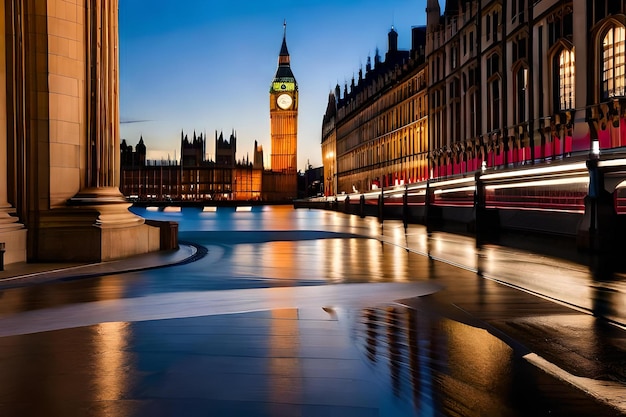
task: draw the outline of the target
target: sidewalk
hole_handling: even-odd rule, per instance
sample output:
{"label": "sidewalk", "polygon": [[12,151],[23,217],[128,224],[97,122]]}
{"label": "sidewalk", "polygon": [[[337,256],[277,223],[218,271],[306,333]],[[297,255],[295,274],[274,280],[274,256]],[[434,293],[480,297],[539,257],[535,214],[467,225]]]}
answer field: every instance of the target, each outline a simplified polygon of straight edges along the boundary
{"label": "sidewalk", "polygon": [[179,250],[154,252],[118,260],[96,263],[18,263],[6,265],[3,271],[0,271],[0,289],[3,289],[58,280],[67,280],[90,277],[123,272],[131,272],[179,264],[193,259],[198,253],[198,248],[189,244],[179,244]]}

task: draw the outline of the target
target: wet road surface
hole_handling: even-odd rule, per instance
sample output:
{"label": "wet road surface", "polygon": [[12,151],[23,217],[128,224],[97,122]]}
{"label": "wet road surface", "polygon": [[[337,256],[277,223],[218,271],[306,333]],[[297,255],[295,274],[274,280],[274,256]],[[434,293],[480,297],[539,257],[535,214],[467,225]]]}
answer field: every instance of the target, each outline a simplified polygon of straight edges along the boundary
{"label": "wet road surface", "polygon": [[[166,268],[13,288],[0,291],[0,374],[3,389],[0,398],[0,415],[187,416],[427,416],[624,415],[624,329],[591,316],[597,292],[581,290],[594,280],[583,266],[494,246],[478,247],[464,236],[425,233],[423,229],[386,222],[382,229],[375,221],[335,213],[275,208],[263,212],[239,213],[147,213],[181,222],[181,239],[207,247],[207,255],[195,262]],[[622,280],[612,280],[611,319],[618,322],[623,318]],[[557,290],[541,298],[515,288],[531,282],[534,293],[554,282]],[[561,270],[563,274],[545,273],[536,264]],[[550,300],[569,293],[576,295],[563,303]],[[555,366],[558,378],[545,372],[546,364]],[[522,267],[510,268],[509,259]]]}

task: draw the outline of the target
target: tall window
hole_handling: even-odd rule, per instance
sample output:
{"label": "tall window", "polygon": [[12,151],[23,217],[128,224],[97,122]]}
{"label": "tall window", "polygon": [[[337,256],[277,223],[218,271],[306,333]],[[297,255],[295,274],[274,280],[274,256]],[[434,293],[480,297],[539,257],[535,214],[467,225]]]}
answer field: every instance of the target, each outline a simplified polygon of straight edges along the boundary
{"label": "tall window", "polygon": [[459,50],[457,45],[456,44],[452,46],[451,51],[451,69],[456,69],[458,65],[458,54]]}
{"label": "tall window", "polygon": [[616,26],[609,29],[603,39],[602,54],[602,98],[605,99],[612,97],[625,95],[625,31],[623,26]]}
{"label": "tall window", "polygon": [[498,54],[494,52],[487,60],[487,73],[488,91],[487,89],[488,98],[487,107],[488,105],[487,122],[487,128],[489,132],[500,128],[500,78],[499,74],[500,68],[500,58]]}
{"label": "tall window", "polygon": [[565,49],[558,55],[558,83],[559,105],[559,110],[573,109],[575,106],[575,72],[574,51]]}
{"label": "tall window", "polygon": [[454,78],[449,87],[450,91],[450,116],[452,140],[454,142],[461,140],[461,135],[460,92],[460,84],[458,78]]}
{"label": "tall window", "polygon": [[528,90],[527,86],[528,80],[528,68],[520,67],[517,72],[515,77],[516,81],[516,123],[521,124],[527,120],[527,96]]}
{"label": "tall window", "polygon": [[491,107],[489,115],[490,117],[490,130],[495,130],[500,128],[500,80],[496,76],[490,83],[489,93],[490,97],[490,105]]}

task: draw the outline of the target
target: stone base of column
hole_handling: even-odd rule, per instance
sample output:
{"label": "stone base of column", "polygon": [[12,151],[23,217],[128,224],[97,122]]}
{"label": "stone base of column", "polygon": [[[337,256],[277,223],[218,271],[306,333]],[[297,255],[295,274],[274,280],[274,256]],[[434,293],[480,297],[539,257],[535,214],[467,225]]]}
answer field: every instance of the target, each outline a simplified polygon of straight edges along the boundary
{"label": "stone base of column", "polygon": [[160,250],[160,228],[146,224],[144,219],[127,210],[131,206],[116,188],[85,189],[67,202],[67,207],[54,209],[40,214],[38,225],[35,231],[36,236],[31,240],[31,250],[28,256],[37,261],[60,262],[99,262],[119,259]]}
{"label": "stone base of column", "polygon": [[10,205],[5,205],[0,208],[0,243],[4,244],[3,265],[21,262],[25,262],[27,257],[27,230],[22,223],[19,223],[19,219],[11,214],[15,211]]}
{"label": "stone base of column", "polygon": [[94,225],[103,228],[116,228],[140,225],[144,223],[144,219],[132,213],[128,210],[132,204],[128,202],[118,189],[114,187],[103,187],[99,188],[90,188],[82,190],[75,196],[68,201],[68,206],[94,210],[99,213]]}

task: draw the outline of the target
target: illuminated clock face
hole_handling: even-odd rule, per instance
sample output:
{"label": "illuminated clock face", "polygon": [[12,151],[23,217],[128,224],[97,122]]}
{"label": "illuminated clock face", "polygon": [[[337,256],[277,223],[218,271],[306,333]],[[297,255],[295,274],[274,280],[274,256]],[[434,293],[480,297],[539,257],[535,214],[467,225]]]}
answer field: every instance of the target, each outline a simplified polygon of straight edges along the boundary
{"label": "illuminated clock face", "polygon": [[287,109],[291,107],[293,101],[290,95],[286,94],[280,94],[282,95],[278,96],[277,101],[278,106],[282,109]]}

